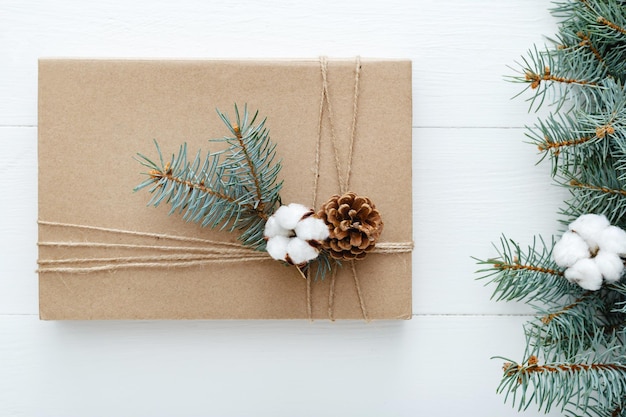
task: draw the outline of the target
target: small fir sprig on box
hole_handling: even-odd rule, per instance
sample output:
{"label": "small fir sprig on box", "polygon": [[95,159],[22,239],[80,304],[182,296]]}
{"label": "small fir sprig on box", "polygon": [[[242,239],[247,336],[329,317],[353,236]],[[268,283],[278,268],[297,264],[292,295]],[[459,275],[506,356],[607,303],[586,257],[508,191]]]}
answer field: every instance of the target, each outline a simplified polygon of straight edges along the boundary
{"label": "small fir sprig on box", "polygon": [[233,135],[213,140],[227,144],[226,150],[208,154],[203,158],[199,150],[191,162],[187,157],[187,146],[183,143],[177,155],[173,155],[170,161],[165,162],[159,146],[155,140],[160,165],[142,154],[138,154],[138,161],[149,169],[148,178],[134,189],[137,190],[148,187],[152,197],[149,204],[156,206],[163,202],[171,204],[170,214],[180,212],[185,220],[199,223],[203,226],[231,231],[239,231],[239,239],[242,244],[256,250],[263,250],[266,244],[263,233],[266,220],[272,215],[279,205],[282,182],[276,182],[281,168],[280,160],[276,160],[275,145],[270,142],[269,132],[265,127],[265,120],[255,125],[258,112],[250,118],[246,105],[242,117],[235,106],[236,119],[234,124],[225,114],[218,111],[220,117]]}
{"label": "small fir sprig on box", "polygon": [[480,261],[482,278],[495,287],[493,297],[505,301],[524,301],[537,311],[537,316],[525,325],[526,345],[522,361],[506,359],[502,381],[498,390],[522,410],[534,405],[546,413],[555,409],[569,416],[626,416],[626,287],[623,263],[626,249],[626,139],[626,7],[622,1],[572,0],[555,3],[554,14],[560,21],[559,32],[551,47],[531,50],[519,65],[519,74],[512,79],[524,84],[531,93],[531,109],[537,109],[546,101],[554,104],[552,113],[528,130],[528,135],[541,153],[541,159],[551,159],[553,179],[572,194],[560,211],[561,221],[568,229],[560,238],[548,240],[539,237],[526,251],[510,239],[502,238],[497,258]]}
{"label": "small fir sprig on box", "polygon": [[212,141],[227,144],[224,150],[208,154],[203,158],[199,150],[191,161],[187,159],[187,144],[181,145],[179,152],[166,162],[157,141],[158,164],[142,154],[138,154],[138,161],[148,169],[146,180],[136,187],[136,191],[145,188],[152,194],[149,205],[157,206],[164,202],[171,205],[170,214],[179,212],[186,221],[199,222],[202,226],[236,232],[241,243],[252,250],[266,251],[271,258],[296,267],[305,279],[313,269],[315,278],[323,279],[333,268],[341,266],[341,260],[360,259],[374,248],[383,226],[378,210],[367,197],[359,197],[351,192],[330,199],[319,212],[298,203],[282,204],[280,193],[282,182],[277,179],[282,165],[276,154],[276,145],[271,142],[265,119],[256,124],[258,111],[251,118],[245,105],[242,116],[235,104],[235,123],[218,110],[219,116],[232,134]]}

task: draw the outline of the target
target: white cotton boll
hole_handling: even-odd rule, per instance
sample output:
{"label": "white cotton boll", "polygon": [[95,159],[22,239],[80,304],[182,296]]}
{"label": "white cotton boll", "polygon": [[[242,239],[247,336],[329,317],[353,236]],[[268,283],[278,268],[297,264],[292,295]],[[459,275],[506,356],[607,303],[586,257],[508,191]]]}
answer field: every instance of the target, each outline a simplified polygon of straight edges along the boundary
{"label": "white cotton boll", "polygon": [[600,239],[600,235],[604,229],[610,226],[609,220],[604,215],[588,214],[580,216],[568,226],[570,231],[574,231],[580,235],[587,243],[590,249],[595,252],[598,247],[598,242]]}
{"label": "white cotton boll", "polygon": [[290,231],[280,226],[280,225],[274,216],[270,216],[267,220],[264,231],[264,237],[271,238],[277,236],[284,236],[289,237]]}
{"label": "white cotton boll", "polygon": [[598,241],[599,248],[603,251],[611,252],[618,255],[622,256],[626,255],[626,232],[620,228],[615,226],[610,226],[603,230]]}
{"label": "white cotton boll", "polygon": [[564,275],[569,282],[578,284],[581,287],[588,290],[595,291],[601,288],[603,282],[602,275],[598,266],[593,259],[585,258],[587,259],[582,259],[577,262],[571,267],[565,270]]}
{"label": "white cotton boll", "polygon": [[553,249],[552,254],[555,263],[561,267],[569,267],[573,265],[581,259],[588,258],[590,257],[589,247],[582,237],[576,233],[569,231],[564,233],[560,240],[555,245]]}
{"label": "white cotton boll", "polygon": [[296,225],[295,232],[298,238],[307,241],[311,240],[322,241],[329,237],[329,232],[328,227],[325,222],[321,219],[314,217],[308,217],[303,219]]}
{"label": "white cotton boll", "polygon": [[306,214],[312,210],[300,204],[296,203],[292,203],[288,205],[283,205],[278,208],[274,214],[274,216],[281,227],[285,229],[291,230],[295,229],[296,225],[302,218]]}
{"label": "white cotton boll", "polygon": [[266,245],[266,249],[268,253],[273,259],[285,261],[287,253],[287,249],[291,239],[287,237],[278,235],[273,237],[268,240]]}
{"label": "white cotton boll", "polygon": [[287,249],[287,253],[289,258],[293,264],[298,265],[305,263],[316,258],[319,254],[318,250],[313,247],[303,240],[298,238],[292,238],[289,243]]}
{"label": "white cotton boll", "polygon": [[622,260],[617,254],[600,250],[594,259],[594,261],[597,265],[605,281],[610,283],[617,282],[621,277],[624,270],[624,266]]}

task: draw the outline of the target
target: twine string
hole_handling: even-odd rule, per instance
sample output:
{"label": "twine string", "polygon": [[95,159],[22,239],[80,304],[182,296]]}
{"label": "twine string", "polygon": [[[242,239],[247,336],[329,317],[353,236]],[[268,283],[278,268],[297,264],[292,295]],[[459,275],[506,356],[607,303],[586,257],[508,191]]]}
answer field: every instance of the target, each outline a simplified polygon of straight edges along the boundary
{"label": "twine string", "polygon": [[66,228],[73,228],[98,231],[110,233],[129,235],[139,237],[144,237],[185,242],[202,244],[204,247],[219,246],[223,246],[239,248],[246,248],[243,245],[236,243],[216,241],[198,238],[155,233],[109,228],[96,226],[65,223],[39,220],[37,224],[49,226],[56,226]]}
{"label": "twine string", "polygon": [[328,316],[331,321],[335,321],[334,315],[335,307],[335,289],[337,271],[334,268],[331,273],[329,284],[328,307]]}
{"label": "twine string", "polygon": [[254,251],[240,244],[182,236],[117,229],[95,226],[46,221],[40,220],[38,224],[46,226],[103,232],[113,234],[157,239],[159,241],[175,241],[193,244],[202,244],[202,247],[188,246],[153,245],[118,243],[92,242],[78,242],[72,241],[66,242],[44,241],[37,244],[43,247],[101,249],[136,249],[168,252],[161,255],[105,257],[68,258],[58,259],[42,259],[38,260],[39,267],[37,272],[41,273],[48,272],[84,274],[103,271],[111,271],[123,269],[152,268],[177,268],[219,263],[262,261],[271,259],[264,253]]}
{"label": "twine string", "polygon": [[[328,61],[326,57],[320,57],[320,69],[322,81],[322,85],[318,126],[318,135],[316,147],[314,188],[313,195],[314,208],[316,207],[320,166],[320,153],[322,137],[322,127],[324,112],[324,103],[326,107],[326,113],[330,128],[330,136],[334,155],[337,177],[341,194],[348,192],[350,181],[356,134],[361,67],[360,57],[356,57],[355,63],[352,114],[350,135],[346,160],[345,174],[342,175],[342,169],[340,161],[339,148],[335,127],[329,91],[328,72]],[[368,316],[354,260],[349,261],[363,319],[368,321]],[[333,273],[330,278],[329,289],[329,304],[328,313],[330,321],[334,321],[334,309],[336,274]],[[312,320],[312,309],[310,305],[311,300],[307,292],[307,312]]]}
{"label": "twine string", "polygon": [[[44,221],[38,221],[39,225],[85,230],[96,230],[107,233],[155,238],[159,241],[177,241],[191,243],[203,243],[203,247],[187,246],[153,245],[120,243],[60,241],[42,241],[37,244],[42,247],[101,249],[109,249],[163,251],[167,254],[159,255],[107,257],[101,258],[96,257],[80,258],[38,259],[39,268],[36,272],[88,273],[92,272],[139,268],[172,268],[187,267],[214,263],[253,262],[272,260],[266,253],[255,251],[245,246],[235,243],[224,242],[181,236],[124,230],[86,225]],[[391,242],[378,245],[373,252],[378,253],[396,253],[409,252],[412,248],[412,242],[400,243]],[[90,265],[98,263],[102,265]]]}

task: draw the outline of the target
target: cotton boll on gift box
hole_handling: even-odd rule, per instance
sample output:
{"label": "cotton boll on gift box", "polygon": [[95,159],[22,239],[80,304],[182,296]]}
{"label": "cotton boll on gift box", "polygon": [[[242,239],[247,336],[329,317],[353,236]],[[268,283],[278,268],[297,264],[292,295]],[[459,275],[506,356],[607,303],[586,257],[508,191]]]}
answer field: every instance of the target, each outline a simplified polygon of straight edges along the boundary
{"label": "cotton boll on gift box", "polygon": [[587,290],[595,291],[599,290],[604,282],[611,283],[617,282],[622,277],[624,270],[622,257],[626,256],[626,232],[620,228],[612,225],[604,215],[586,214],[579,217],[568,226],[568,230],[556,244],[553,249],[553,260],[561,267],[566,268],[564,272],[565,278]]}
{"label": "cotton boll on gift box", "polygon": [[299,265],[314,259],[318,256],[320,243],[329,236],[328,228],[323,220],[312,216],[313,210],[295,202],[278,208],[274,215],[269,218],[265,226],[264,235],[267,241],[267,251],[273,259],[285,261],[290,264]]}

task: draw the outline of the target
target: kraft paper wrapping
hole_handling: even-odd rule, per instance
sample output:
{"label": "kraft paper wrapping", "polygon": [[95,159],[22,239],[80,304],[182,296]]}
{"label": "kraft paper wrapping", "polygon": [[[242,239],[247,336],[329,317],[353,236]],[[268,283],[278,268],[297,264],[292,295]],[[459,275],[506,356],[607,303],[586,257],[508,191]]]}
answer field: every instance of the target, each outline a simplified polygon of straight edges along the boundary
{"label": "kraft paper wrapping", "polygon": [[[164,243],[161,238],[54,225],[49,222],[189,237],[236,243],[236,235],[185,222],[179,214],[168,215],[169,206],[146,206],[151,196],[147,191],[133,192],[133,188],[145,179],[145,169],[133,158],[138,152],[157,159],[153,139],[157,140],[167,160],[186,141],[190,155],[217,149],[210,139],[229,134],[214,109],[234,116],[234,103],[256,110],[265,118],[283,165],[280,177],[285,182],[281,194],[283,203],[297,202],[312,206],[322,84],[319,60],[252,61],[240,60],[80,60],[44,59],[39,61],[39,243],[39,259],[58,260],[89,257],[110,258],[155,254],[155,249],[105,245],[109,244],[157,246]],[[310,304],[307,300],[306,282],[295,269],[270,260],[218,263],[184,267],[130,268],[84,273],[46,272],[39,273],[40,317],[44,319],[322,319],[329,318],[329,280],[311,282]],[[411,151],[411,62],[362,59],[360,71],[357,118],[350,189],[373,200],[386,222],[379,242],[406,242],[412,240]],[[411,253],[372,254],[356,264],[362,297],[369,319],[409,319],[411,315]],[[327,72],[333,124],[339,145],[339,158],[344,168],[352,122],[355,75],[355,60],[330,60]],[[339,192],[328,114],[323,115],[317,209],[328,197]],[[336,276],[333,314],[335,319],[359,319],[363,317],[350,268],[342,268]],[[98,242],[100,246],[58,245],[54,242]],[[166,245],[190,246],[189,242],[173,242]]]}

